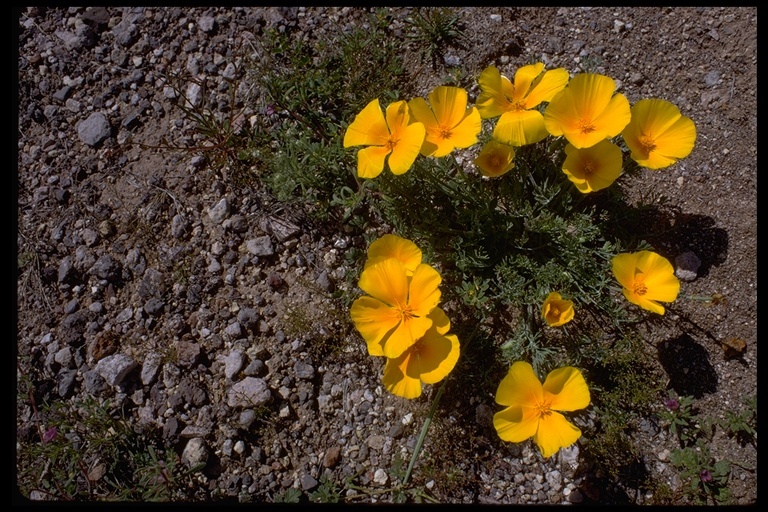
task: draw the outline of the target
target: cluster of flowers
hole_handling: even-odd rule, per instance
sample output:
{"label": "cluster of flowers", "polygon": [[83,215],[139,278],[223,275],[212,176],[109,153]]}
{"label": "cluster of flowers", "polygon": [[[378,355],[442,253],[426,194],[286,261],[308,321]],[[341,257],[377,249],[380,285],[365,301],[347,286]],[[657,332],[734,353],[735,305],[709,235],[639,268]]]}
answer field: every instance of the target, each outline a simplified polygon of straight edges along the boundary
{"label": "cluster of flowers", "polygon": [[[607,188],[623,173],[623,150],[611,140],[621,134],[634,162],[652,171],[664,168],[691,154],[696,138],[695,124],[670,102],[660,99],[642,99],[631,107],[626,97],[616,91],[616,82],[608,76],[584,72],[571,78],[564,68],[545,71],[543,62],[519,67],[512,82],[491,65],[477,79],[481,91],[474,106],[468,106],[468,92],[458,87],[438,86],[425,98],[393,102],[383,114],[378,99],[371,101],[355,118],[344,135],[344,147],[367,146],[357,152],[357,173],[360,178],[376,178],[387,164],[393,175],[407,173],[419,155],[437,158],[478,143],[483,119],[498,118],[489,141],[484,144],[474,161],[479,172],[488,178],[498,178],[514,168],[515,148],[538,142],[549,136],[566,138],[563,172],[580,192],[587,193]],[[451,323],[438,306],[440,275],[421,261],[421,251],[411,242],[389,234],[372,245],[358,286],[371,296],[360,297],[352,306],[351,316],[371,355],[388,357],[383,380],[389,392],[411,399],[421,395],[421,383],[434,383],[446,377],[458,358],[459,344],[455,336],[447,335]],[[542,386],[529,363],[515,362],[497,389],[496,402],[507,407],[494,416],[494,425],[501,439],[517,443],[532,437],[546,458],[576,441],[582,433],[556,411],[573,411],[589,406],[589,390],[579,369],[567,366],[550,372]],[[666,309],[658,302],[674,302],[681,287],[670,261],[651,251],[617,254],[612,260],[612,271],[628,301],[648,311],[663,315]],[[544,301],[541,315],[549,327],[563,326],[574,318],[574,303],[553,290]]]}
{"label": "cluster of flowers", "polygon": [[386,389],[395,395],[410,399],[422,395],[422,383],[433,384],[442,380],[450,373],[458,360],[460,347],[458,337],[448,333],[451,321],[439,306],[441,275],[431,266],[422,262],[422,251],[411,241],[388,233],[372,243],[357,286],[367,294],[355,300],[350,311],[352,321],[366,342],[369,355],[387,357],[382,380]]}

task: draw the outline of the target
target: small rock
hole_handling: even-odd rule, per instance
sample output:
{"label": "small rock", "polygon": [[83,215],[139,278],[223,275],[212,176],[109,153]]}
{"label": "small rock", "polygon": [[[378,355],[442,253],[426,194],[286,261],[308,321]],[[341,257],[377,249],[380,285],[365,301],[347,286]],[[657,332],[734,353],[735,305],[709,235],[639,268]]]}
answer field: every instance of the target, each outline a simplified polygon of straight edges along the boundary
{"label": "small rock", "polygon": [[226,198],[222,198],[219,202],[208,210],[208,215],[212,222],[216,224],[221,224],[226,218],[229,214],[229,205]]}
{"label": "small rock", "polygon": [[109,385],[114,386],[119,386],[125,378],[138,364],[130,357],[121,353],[119,353],[102,358],[96,365],[96,369]]}
{"label": "small rock", "polygon": [[374,472],[373,482],[379,485],[386,485],[388,481],[388,476],[385,470],[380,468]]}
{"label": "small rock", "polygon": [[675,259],[675,263],[676,267],[675,274],[681,280],[690,282],[695,280],[698,276],[697,272],[701,264],[701,261],[695,253],[690,251],[678,255]]}
{"label": "small rock", "polygon": [[143,308],[146,313],[151,316],[157,317],[161,315],[163,311],[165,304],[161,299],[157,298],[150,298],[145,304]]}
{"label": "small rock", "polygon": [[238,350],[233,350],[229,355],[224,358],[224,374],[227,379],[232,380],[243,367],[245,359],[243,352]]}
{"label": "small rock", "polygon": [[267,234],[263,236],[252,239],[246,241],[246,248],[250,254],[257,256],[269,256],[274,255],[274,248],[270,238]]}
{"label": "small rock", "polygon": [[260,406],[268,403],[272,400],[271,392],[266,381],[260,378],[252,377],[245,377],[243,380],[236,383],[231,387],[228,393],[227,403],[231,407],[251,408]]}
{"label": "small rock", "polygon": [[93,112],[90,116],[79,124],[77,130],[81,141],[89,146],[94,147],[98,145],[111,135],[111,128],[106,116],[100,112]]}
{"label": "small rock", "polygon": [[206,33],[212,33],[215,29],[215,18],[208,16],[201,16],[198,20],[198,26],[202,31]]}
{"label": "small rock", "polygon": [[201,355],[201,347],[199,343],[184,341],[177,342],[177,361],[180,366],[189,368],[195,366],[199,362]]}
{"label": "small rock", "polygon": [[303,474],[300,479],[301,486],[303,491],[307,492],[311,492],[318,486],[318,482],[315,478],[308,474]]}
{"label": "small rock", "polygon": [[339,462],[341,457],[341,446],[335,445],[328,449],[325,454],[323,458],[323,466],[326,468],[332,468],[336,466]]}
{"label": "small rock", "polygon": [[181,458],[184,464],[191,468],[200,464],[204,464],[207,462],[209,454],[207,445],[202,438],[197,437],[189,440],[183,450]]}
{"label": "small rock", "polygon": [[304,380],[311,380],[314,376],[315,371],[312,365],[305,363],[301,361],[297,361],[294,366],[294,370],[297,378]]}

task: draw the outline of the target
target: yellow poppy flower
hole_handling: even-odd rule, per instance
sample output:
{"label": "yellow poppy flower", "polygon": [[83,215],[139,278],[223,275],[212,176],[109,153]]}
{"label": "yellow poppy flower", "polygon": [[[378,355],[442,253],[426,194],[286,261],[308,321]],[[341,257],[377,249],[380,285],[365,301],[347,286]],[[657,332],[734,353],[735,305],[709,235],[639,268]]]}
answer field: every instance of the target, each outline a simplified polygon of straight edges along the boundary
{"label": "yellow poppy flower", "polygon": [[369,354],[376,356],[383,355],[390,358],[398,357],[424,335],[434,321],[427,316],[438,304],[441,294],[438,287],[442,279],[438,272],[430,266],[422,263],[416,266],[412,276],[408,276],[405,265],[396,258],[390,258],[374,264],[363,270],[358,285],[367,295],[356,299],[351,307],[350,313],[353,323],[367,344]]}
{"label": "yellow poppy flower", "polygon": [[689,155],[694,147],[696,136],[696,127],[691,119],[682,115],[675,105],[667,101],[659,99],[644,99],[637,102],[631,109],[631,120],[622,133],[622,137],[631,151],[631,158],[643,167],[654,170],[664,168]]}
{"label": "yellow poppy flower", "polygon": [[573,302],[568,300],[564,300],[558,292],[551,292],[544,301],[542,309],[542,315],[548,325],[554,327],[563,325],[571,321],[574,316]]}
{"label": "yellow poppy flower", "polygon": [[669,302],[676,300],[681,284],[675,275],[673,266],[667,259],[651,251],[640,251],[633,253],[621,253],[612,258],[612,271],[617,280],[623,287],[622,291],[627,300],[649,311],[663,315],[666,309],[656,301]]}
{"label": "yellow poppy flower", "polygon": [[420,151],[425,135],[424,125],[412,121],[407,103],[403,101],[391,103],[386,110],[386,119],[377,98],[368,104],[355,118],[346,130],[343,143],[344,148],[363,145],[370,146],[357,152],[358,176],[362,178],[375,178],[383,171],[386,158],[390,171],[396,175],[404,174],[413,164]]}
{"label": "yellow poppy flower", "polygon": [[616,145],[607,140],[603,140],[587,148],[578,149],[571,144],[566,145],[565,152],[567,156],[561,169],[580,192],[587,193],[603,189],[611,185],[620,175],[622,171],[623,156],[620,148]]}
{"label": "yellow poppy flower", "polygon": [[482,174],[489,177],[497,177],[506,173],[514,167],[514,149],[510,146],[506,144],[502,144],[494,140],[489,140],[483,147],[474,162]]}
{"label": "yellow poppy flower", "polygon": [[468,148],[477,142],[477,136],[481,130],[481,118],[475,106],[467,107],[468,93],[462,88],[447,86],[439,86],[429,93],[429,105],[424,98],[414,98],[408,103],[415,119],[425,125],[426,135],[420,153],[425,156],[440,157],[445,156],[455,149]]}
{"label": "yellow poppy flower", "polygon": [[553,97],[544,112],[544,123],[549,133],[555,136],[564,136],[575,148],[584,148],[592,146],[602,140],[618,135],[628,124],[631,116],[629,102],[623,94],[614,94],[616,86],[614,80],[607,76],[582,72],[572,78],[567,87]]}
{"label": "yellow poppy flower", "polygon": [[517,361],[513,364],[508,373],[498,386],[495,402],[508,407],[494,414],[493,423],[500,438],[505,441],[519,443],[532,437],[544,457],[548,458],[562,448],[568,447],[577,441],[581,435],[581,431],[557,411],[567,412],[585,408],[590,404],[590,394],[587,384],[579,370],[569,366],[556,369],[549,373],[542,385],[528,362]]}
{"label": "yellow poppy flower", "polygon": [[483,71],[478,80],[481,92],[475,104],[483,120],[500,116],[493,132],[494,139],[516,147],[534,143],[542,140],[549,135],[544,123],[542,114],[535,108],[543,102],[547,102],[565,87],[569,78],[568,72],[563,67],[543,72],[544,63],[538,63],[520,67],[514,75],[514,84],[506,77],[502,75],[496,67],[490,66]]}
{"label": "yellow poppy flower", "polygon": [[422,251],[411,241],[393,234],[386,234],[370,244],[368,251],[368,257],[365,263],[364,268],[389,258],[395,258],[403,263],[407,275],[411,276],[416,267],[421,263],[422,257]]}
{"label": "yellow poppy flower", "polygon": [[396,395],[410,399],[416,398],[422,394],[422,383],[433,384],[442,380],[452,371],[459,357],[460,346],[457,336],[446,334],[450,328],[450,322],[441,308],[437,307],[428,315],[434,322],[422,338],[402,353],[399,357],[388,359],[383,374],[383,382],[387,390]]}

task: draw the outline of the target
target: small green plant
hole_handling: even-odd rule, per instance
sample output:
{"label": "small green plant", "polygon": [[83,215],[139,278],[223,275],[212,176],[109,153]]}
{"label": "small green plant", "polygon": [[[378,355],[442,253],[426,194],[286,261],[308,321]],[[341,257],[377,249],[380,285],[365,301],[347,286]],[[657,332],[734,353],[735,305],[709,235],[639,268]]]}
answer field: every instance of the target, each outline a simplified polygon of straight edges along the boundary
{"label": "small green plant", "polygon": [[731,498],[731,493],[727,485],[731,470],[729,461],[717,460],[711,454],[707,443],[701,440],[694,445],[675,450],[670,453],[670,460],[680,472],[680,476],[686,484],[685,493],[694,504],[727,504]]}
{"label": "small green plant", "polygon": [[298,489],[291,487],[281,491],[276,492],[273,497],[273,503],[299,503],[302,495],[302,492]]}
{"label": "small green plant", "polygon": [[406,20],[412,25],[413,31],[408,34],[409,38],[414,41],[424,59],[429,61],[435,66],[438,58],[447,45],[451,44],[465,35],[459,24],[459,17],[451,8],[439,7],[417,7],[413,16]]}
{"label": "small green plant", "polygon": [[693,404],[693,398],[689,396],[678,396],[673,390],[669,390],[668,397],[664,399],[664,408],[660,414],[662,420],[666,422],[670,432],[677,437],[682,446],[687,446],[694,442],[700,435],[701,431]]}
{"label": "small green plant", "polygon": [[730,436],[735,438],[742,445],[757,443],[757,403],[756,396],[754,395],[743,399],[743,407],[736,411],[732,410],[726,411],[725,417],[718,422],[719,426],[725,430]]}
{"label": "small green plant", "polygon": [[95,501],[110,500],[139,501],[171,501],[185,498],[184,489],[189,478],[202,467],[185,468],[180,466],[178,455],[151,437],[134,432],[127,421],[106,401],[100,402],[89,396],[81,403],[72,406],[59,402],[44,405],[40,412],[41,422],[38,442],[23,445],[18,457],[20,490],[27,495],[34,491],[50,499]]}
{"label": "small green plant", "polygon": [[[209,79],[201,79],[179,75],[168,76],[166,82],[177,98],[176,105],[190,125],[192,131],[182,133],[173,140],[163,136],[159,144],[138,144],[145,149],[154,149],[166,151],[182,151],[204,156],[216,171],[222,173],[227,180],[238,186],[254,184],[258,177],[252,169],[260,160],[259,144],[264,142],[267,128],[260,122],[249,128],[245,117],[247,94],[240,88],[242,73],[238,57],[233,78],[222,78],[222,84],[211,84]],[[227,92],[225,98],[216,103],[216,94],[212,90],[223,90]]]}
{"label": "small green plant", "polygon": [[341,489],[330,479],[326,475],[322,475],[319,482],[318,488],[309,494],[309,500],[318,503],[338,503],[342,501]]}

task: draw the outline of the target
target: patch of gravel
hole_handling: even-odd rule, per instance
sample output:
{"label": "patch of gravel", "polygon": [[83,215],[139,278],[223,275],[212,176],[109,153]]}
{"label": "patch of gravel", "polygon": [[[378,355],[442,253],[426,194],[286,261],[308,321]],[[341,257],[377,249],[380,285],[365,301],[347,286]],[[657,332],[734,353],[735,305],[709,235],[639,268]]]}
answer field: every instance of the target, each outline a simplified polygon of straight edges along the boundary
{"label": "patch of gravel", "polygon": [[[237,51],[269,29],[304,31],[311,37],[360,23],[364,12],[351,8],[24,7],[18,14],[18,248],[39,254],[39,272],[18,276],[18,373],[36,376],[43,400],[74,404],[86,397],[108,398],[125,412],[137,431],[159,431],[187,465],[207,464],[196,476],[195,500],[268,501],[289,487],[312,493],[325,475],[337,481],[357,475],[357,484],[386,490],[395,456],[408,462],[434,393],[430,388],[414,402],[391,396],[381,386],[382,361],[368,356],[363,342],[349,328],[331,293],[350,289],[346,250],[366,248],[362,238],[313,226],[300,213],[282,207],[263,190],[244,195],[195,154],[143,150],[130,142],[157,143],[164,134],[189,130],[165,76],[175,73],[220,81],[233,76]],[[465,8],[458,10],[469,40],[444,52],[444,64],[459,65],[475,74],[492,63],[508,73],[533,58],[577,73],[585,60],[617,80],[630,101],[658,95],[672,101],[697,122],[699,145],[692,156],[669,172],[650,176],[648,186],[676,198],[692,226],[697,215],[709,221],[695,225],[712,236],[698,244],[669,242],[679,275],[691,295],[726,294],[729,305],[703,313],[695,304],[682,305],[676,314],[700,317],[699,328],[709,333],[703,348],[716,382],[697,404],[714,415],[756,389],[756,8],[596,8]],[[578,444],[545,461],[530,442],[512,446],[497,440],[490,421],[497,408],[490,393],[476,397],[474,423],[442,411],[438,428],[461,437],[471,428],[493,454],[473,461],[471,455],[457,450],[456,466],[471,476],[470,482],[449,491],[446,483],[422,476],[424,489],[446,503],[573,504],[619,500],[596,489],[580,464]],[[667,479],[673,492],[681,485],[667,457],[674,442],[661,430],[647,424],[648,470]],[[756,472],[734,467],[731,486],[740,505],[756,501]],[[16,402],[18,443],[33,443],[34,411],[29,401]],[[723,456],[755,467],[756,450],[718,438]],[[724,359],[718,341],[737,336],[748,343],[741,359]],[[195,104],[204,93],[225,111],[226,93],[199,90],[189,81],[186,96]],[[411,10],[391,9],[392,33],[404,33]],[[441,70],[419,75],[424,93],[442,82]],[[364,501],[392,501],[385,491]],[[424,451],[451,448],[434,445],[429,434]]]}

